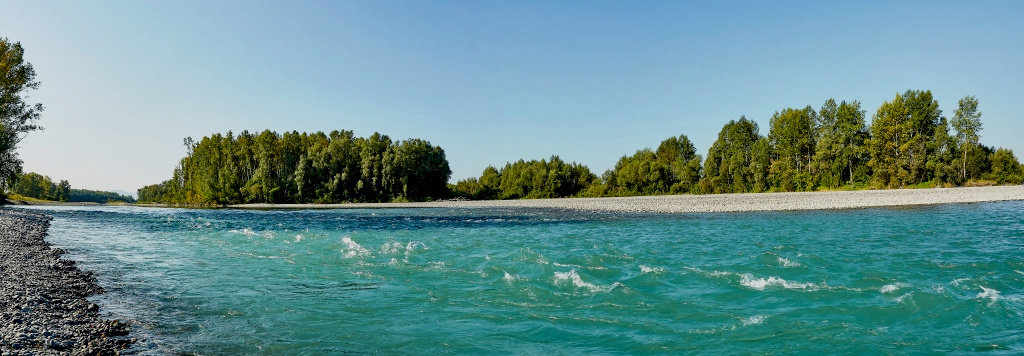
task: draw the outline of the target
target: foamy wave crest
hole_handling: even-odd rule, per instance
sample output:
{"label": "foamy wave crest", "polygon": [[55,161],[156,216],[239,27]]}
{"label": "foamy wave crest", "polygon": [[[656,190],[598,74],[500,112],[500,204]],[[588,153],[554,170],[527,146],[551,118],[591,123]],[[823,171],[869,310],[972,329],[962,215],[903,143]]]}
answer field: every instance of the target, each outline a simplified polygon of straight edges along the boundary
{"label": "foamy wave crest", "polygon": [[567,284],[571,283],[572,286],[585,289],[593,293],[609,291],[623,285],[617,282],[610,286],[606,287],[600,286],[584,281],[574,268],[568,272],[554,272],[554,283],[557,285]]}
{"label": "foamy wave crest", "polygon": [[418,248],[421,249],[426,250],[428,249],[426,245],[422,243],[415,241],[411,241],[406,244],[405,251],[406,256],[407,256]]}
{"label": "foamy wave crest", "polygon": [[742,325],[745,326],[751,325],[755,325],[763,323],[766,317],[763,315],[755,315],[750,317],[742,319]]}
{"label": "foamy wave crest", "polygon": [[343,245],[342,252],[344,258],[363,257],[367,256],[371,253],[367,249],[355,242],[348,236],[344,236],[341,241]]}
{"label": "foamy wave crest", "polygon": [[787,281],[787,280],[773,276],[766,278],[754,278],[753,274],[741,274],[740,284],[744,286],[758,290],[763,290],[768,287],[782,287],[786,289],[816,290],[820,287],[813,283],[804,283]]}
{"label": "foamy wave crest", "polygon": [[896,283],[894,284],[889,284],[882,286],[879,290],[879,292],[885,294],[894,292],[901,288],[908,286],[902,283]]}
{"label": "foamy wave crest", "polygon": [[766,320],[767,316],[763,315],[755,315],[745,318],[741,318],[739,324],[732,323],[732,325],[726,325],[716,328],[691,330],[689,333],[694,334],[715,334],[720,332],[738,329],[740,327],[762,324]]}
{"label": "foamy wave crest", "polygon": [[801,266],[801,264],[796,262],[794,262],[786,258],[779,256],[777,256],[778,262],[784,267],[796,267]]}
{"label": "foamy wave crest", "polygon": [[1000,292],[997,290],[989,288],[983,286],[979,286],[982,290],[982,292],[979,292],[976,299],[989,299],[990,304],[998,300],[1000,296]]}
{"label": "foamy wave crest", "polygon": [[380,251],[383,254],[396,254],[399,249],[403,247],[402,243],[395,241],[386,242],[381,246]]}
{"label": "foamy wave crest", "polygon": [[235,233],[244,235],[249,236],[254,236],[259,234],[257,233],[250,228],[246,227],[248,228],[238,229],[234,229],[227,231],[230,233]]}
{"label": "foamy wave crest", "polygon": [[522,277],[508,273],[507,271],[504,271],[504,275],[503,280],[508,283],[511,283],[522,278]]}
{"label": "foamy wave crest", "polygon": [[641,273],[645,274],[650,273],[655,273],[655,274],[664,272],[664,268],[660,267],[652,267],[644,265],[640,265]]}
{"label": "foamy wave crest", "polygon": [[721,271],[713,271],[709,272],[698,268],[692,267],[684,267],[684,269],[703,275],[710,278],[716,278],[726,276],[735,275],[739,275],[735,272]]}

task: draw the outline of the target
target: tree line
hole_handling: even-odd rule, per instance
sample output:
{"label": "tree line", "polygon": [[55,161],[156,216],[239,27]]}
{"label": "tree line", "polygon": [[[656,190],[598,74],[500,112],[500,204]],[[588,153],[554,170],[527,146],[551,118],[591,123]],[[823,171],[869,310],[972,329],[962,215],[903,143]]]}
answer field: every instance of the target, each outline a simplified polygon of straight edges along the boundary
{"label": "tree line", "polygon": [[175,169],[171,179],[139,189],[139,202],[191,205],[216,205],[246,203],[321,203],[419,201],[445,198],[450,194],[447,185],[451,172],[444,150],[421,139],[394,141],[387,136],[377,133],[365,138],[354,136],[352,131],[340,131],[308,133],[288,132],[281,134],[267,130],[257,134],[244,131],[236,136],[231,132],[203,137],[198,143],[188,137],[185,142],[188,152]]}
{"label": "tree line", "polygon": [[726,123],[705,156],[700,156],[686,134],[666,139],[654,149],[646,148],[620,158],[614,167],[598,177],[588,167],[553,156],[547,159],[510,162],[499,168],[488,166],[481,175],[447,184],[451,172],[443,150],[417,138],[398,142],[378,133],[366,138],[355,137],[350,130],[327,133],[272,132],[210,135],[197,142],[186,138],[187,154],[175,169],[171,180],[139,189],[139,201],[191,205],[211,205],[245,203],[317,203],[418,201],[450,198],[497,199],[622,196],[689,193],[694,194],[796,191],[836,189],[895,188],[976,184],[1018,184],[1024,181],[1024,169],[1010,149],[988,147],[978,142],[982,125],[977,99],[971,96],[961,99],[951,118],[944,117],[930,91],[909,90],[882,104],[868,122],[860,102],[829,99],[820,107],[787,108],[773,113],[767,135],[762,134],[757,123],[744,117]]}
{"label": "tree line", "polygon": [[18,175],[13,184],[9,187],[9,192],[25,197],[45,200],[67,202],[92,202],[101,204],[115,202],[135,203],[135,198],[113,192],[79,189],[73,189],[67,180],[62,180],[55,182],[48,176],[31,172]]}
{"label": "tree line", "polygon": [[[773,113],[767,135],[762,135],[756,122],[743,117],[726,123],[705,157],[700,157],[686,135],[665,139],[655,150],[643,149],[631,155],[621,157],[614,167],[598,178],[584,166],[575,163],[565,164],[557,156],[548,161],[519,161],[499,169],[489,165],[480,177],[461,180],[450,187],[454,196],[475,199],[492,199],[585,196],[593,197],[690,193],[733,193],[787,191],[809,191],[825,189],[898,188],[921,186],[956,186],[968,184],[1020,184],[1024,179],[1024,170],[1011,150],[982,145],[979,140],[982,123],[977,99],[972,96],[962,98],[950,119],[944,116],[931,92],[909,90],[880,105],[869,125],[860,103],[828,99],[821,107],[787,108]],[[564,167],[571,167],[572,179],[565,179]]]}

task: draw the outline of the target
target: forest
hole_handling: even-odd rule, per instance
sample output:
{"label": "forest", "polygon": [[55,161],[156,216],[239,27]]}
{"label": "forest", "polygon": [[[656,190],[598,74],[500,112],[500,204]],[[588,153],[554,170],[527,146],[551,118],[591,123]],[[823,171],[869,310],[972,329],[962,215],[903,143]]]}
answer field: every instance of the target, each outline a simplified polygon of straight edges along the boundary
{"label": "forest", "polygon": [[134,203],[136,201],[133,197],[119,194],[113,192],[79,189],[73,189],[67,180],[61,180],[55,183],[50,177],[32,172],[18,175],[10,188],[10,192],[25,197],[43,200],[67,202],[90,202],[103,204],[114,202]]}
{"label": "forest", "polygon": [[396,142],[378,132],[366,138],[354,137],[350,130],[327,133],[272,132],[210,135],[197,142],[185,139],[188,152],[175,169],[171,180],[139,189],[139,202],[191,205],[217,205],[243,203],[319,203],[421,201],[454,198],[477,199],[501,199],[769,192],[883,188],[901,188],[1022,183],[1024,170],[1011,150],[985,146],[979,140],[982,126],[978,100],[970,95],[960,100],[950,119],[943,115],[930,91],[909,90],[882,104],[868,122],[860,102],[829,99],[820,107],[786,108],[772,114],[766,136],[755,121],[742,117],[725,124],[705,156],[700,156],[686,134],[665,139],[654,149],[646,148],[620,158],[613,168],[598,176],[585,166],[553,156],[547,159],[510,162],[499,168],[488,166],[481,175],[447,184],[451,172],[443,150],[419,138]]}
{"label": "forest", "polygon": [[267,130],[257,134],[244,131],[235,136],[232,132],[204,137],[198,143],[188,137],[185,142],[188,152],[175,169],[171,180],[139,189],[139,201],[145,203],[162,203],[186,205],[216,205],[246,203],[326,203],[414,201],[444,199],[450,194],[447,185],[451,172],[444,150],[421,139],[394,141],[387,136],[377,133],[365,138],[354,136],[352,131],[340,131],[308,133],[288,132],[281,134]]}
{"label": "forest", "polygon": [[[860,102],[829,99],[817,110],[810,106],[779,110],[772,115],[767,135],[762,135],[757,123],[744,117],[726,123],[704,158],[698,154],[687,136],[671,137],[660,143],[656,150],[648,148],[620,158],[614,167],[598,178],[583,166],[571,163],[578,179],[565,179],[545,161],[516,162],[499,169],[487,166],[479,178],[464,179],[451,186],[453,196],[474,199],[553,197],[594,197],[691,193],[696,194],[832,190],[839,189],[897,188],[974,185],[979,184],[1020,184],[1024,179],[1024,170],[1011,150],[982,145],[978,140],[982,126],[978,100],[971,96],[960,99],[951,119],[944,116],[931,92],[908,90],[881,105],[868,124]],[[565,165],[560,159],[555,168]]]}

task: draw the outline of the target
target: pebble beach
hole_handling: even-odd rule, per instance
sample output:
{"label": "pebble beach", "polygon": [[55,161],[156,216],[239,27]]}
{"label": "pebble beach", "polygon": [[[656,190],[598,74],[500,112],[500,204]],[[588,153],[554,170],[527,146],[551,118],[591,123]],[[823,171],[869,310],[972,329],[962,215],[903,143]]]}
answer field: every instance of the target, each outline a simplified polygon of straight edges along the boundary
{"label": "pebble beach", "polygon": [[85,298],[102,292],[91,273],[78,268],[74,261],[59,258],[66,252],[58,248],[52,248],[45,240],[51,218],[45,215],[2,208],[0,212],[0,355],[116,355],[128,347],[133,340],[126,338],[129,331],[126,325],[117,320],[106,320],[100,314],[99,307]]}
{"label": "pebble beach", "polygon": [[547,208],[616,213],[698,213],[853,209],[875,207],[931,205],[940,204],[1024,200],[1024,185],[1012,186],[967,187],[951,188],[840,191],[814,192],[770,193],[647,196],[639,197],[579,198],[505,200],[473,201],[448,201],[405,203],[302,204],[246,204],[229,206],[233,208],[274,209],[388,208],[461,208],[472,207]]}

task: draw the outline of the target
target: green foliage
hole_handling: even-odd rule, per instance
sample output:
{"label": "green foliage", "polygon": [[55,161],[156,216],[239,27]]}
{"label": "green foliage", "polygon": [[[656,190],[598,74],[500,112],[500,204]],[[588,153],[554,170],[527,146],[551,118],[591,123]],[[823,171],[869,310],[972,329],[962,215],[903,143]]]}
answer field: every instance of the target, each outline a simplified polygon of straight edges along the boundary
{"label": "green foliage", "polygon": [[768,137],[768,142],[772,150],[769,172],[773,183],[784,191],[803,191],[812,190],[816,184],[811,180],[811,172],[812,160],[815,155],[817,114],[813,108],[808,106],[803,109],[795,109],[789,108],[775,113],[771,119],[771,127]]}
{"label": "green foliage", "polygon": [[[726,124],[720,132],[717,139],[710,148],[704,164],[705,177],[699,182],[704,193],[729,193],[750,192],[754,190],[755,176],[752,166],[758,168],[760,162],[753,162],[753,149],[755,145],[762,137],[758,132],[758,124],[742,116],[738,121],[733,120]],[[764,149],[763,145],[759,149]]]}
{"label": "green foliage", "polygon": [[36,74],[32,65],[24,61],[24,50],[19,42],[12,42],[0,36],[0,191],[5,191],[14,183],[21,171],[22,163],[16,151],[18,145],[26,133],[39,129],[35,123],[40,117],[44,107],[40,104],[29,104],[26,91],[37,89],[40,84],[35,78]]}
{"label": "green foliage", "polygon": [[[618,196],[689,193],[699,189],[699,183],[701,171],[701,159],[689,138],[683,134],[677,137],[671,137],[661,142],[656,152],[646,149],[638,151],[632,156],[624,156],[619,160],[614,169],[604,173],[603,195],[613,195]],[[595,188],[588,191],[587,195],[595,195],[599,192]]]}
{"label": "green foliage", "polygon": [[618,196],[689,193],[733,193],[779,191],[843,190],[883,187],[920,188],[968,184],[971,179],[982,178],[1003,184],[1024,182],[1021,166],[1010,150],[989,148],[979,143],[980,116],[974,96],[962,98],[952,120],[945,119],[930,91],[909,90],[880,105],[868,127],[860,102],[827,100],[817,112],[812,107],[780,109],[771,118],[768,136],[761,136],[757,123],[744,117],[726,123],[703,159],[686,135],[667,138],[654,150],[648,148],[620,158],[614,168],[597,177],[585,166],[557,158],[508,163],[500,169],[488,165],[480,176],[448,184],[450,172],[443,150],[417,138],[398,142],[378,133],[366,138],[354,137],[350,130],[327,133],[270,132],[212,135],[196,142],[189,138],[184,141],[189,153],[179,162],[170,180],[139,189],[139,201],[195,205],[213,205],[245,202],[306,203],[421,201],[453,196],[474,199],[498,199]]}
{"label": "green foliage", "polygon": [[137,202],[133,197],[112,192],[80,189],[70,189],[70,193],[67,201],[72,202],[91,202],[103,204],[115,202],[133,203]]}
{"label": "green foliage", "polygon": [[876,113],[871,126],[872,139],[869,146],[871,157],[870,165],[874,171],[874,179],[879,186],[888,187],[903,187],[909,184],[931,180],[934,176],[934,170],[927,170],[927,164],[935,150],[932,144],[936,128],[940,123],[941,112],[930,91],[913,91],[909,90],[902,95],[897,95],[893,101],[883,103]]}
{"label": "green foliage", "polygon": [[[981,117],[982,113],[978,111],[978,100],[972,96],[968,96],[961,99],[958,103],[958,108],[954,111],[954,116],[950,123],[956,131],[955,142],[955,146],[960,152],[960,156],[958,160],[960,171],[960,180],[967,180],[977,176],[981,173],[978,167],[982,164],[977,160],[980,147],[980,132],[982,128]],[[974,169],[968,169],[969,166]]]}
{"label": "green foliage", "polygon": [[26,197],[44,200],[57,201],[68,201],[71,189],[69,183],[65,180],[56,183],[48,176],[41,175],[37,173],[32,172],[18,175],[15,182],[10,188],[11,193],[17,194]]}
{"label": "green foliage", "polygon": [[268,130],[257,135],[244,131],[236,137],[231,131],[225,135],[215,134],[196,142],[189,138],[185,142],[188,153],[179,164],[170,180],[139,189],[139,202],[193,205],[209,205],[247,203],[313,203],[419,201],[445,198],[449,193],[447,182],[451,172],[443,150],[423,140],[392,141],[388,136],[375,133],[367,138],[354,137],[352,131],[317,132],[312,134],[293,132],[279,134]]}
{"label": "green foliage", "polygon": [[454,185],[453,194],[472,199],[554,198],[578,196],[596,180],[596,176],[585,166],[575,163],[566,163],[557,156],[553,156],[548,160],[536,160],[526,161],[522,160],[512,163],[508,163],[500,170],[490,166],[485,169],[479,179],[471,178],[460,181]]}
{"label": "green foliage", "polygon": [[864,182],[868,180],[869,170],[867,163],[869,156],[867,147],[869,135],[865,122],[865,113],[857,101],[849,102],[843,101],[837,105],[834,99],[828,99],[819,111],[818,118],[815,153],[811,169],[816,174],[819,185],[829,188],[837,188],[844,185],[853,185],[857,182]]}
{"label": "green foliage", "polygon": [[20,175],[14,184],[11,188],[11,193],[26,197],[43,200],[70,202],[91,202],[103,204],[110,202],[117,202],[134,203],[135,199],[131,197],[111,192],[79,189],[72,189],[68,181],[64,180],[55,183],[50,177],[31,172]]}
{"label": "green foliage", "polygon": [[985,178],[995,181],[1000,184],[1021,184],[1024,180],[1024,169],[1011,150],[1003,148],[999,148],[990,154],[991,169]]}

